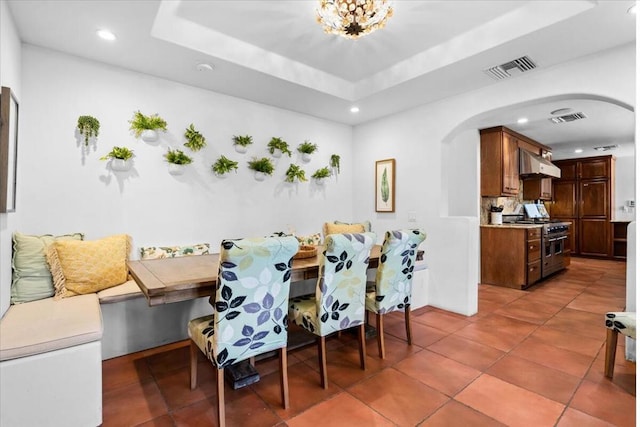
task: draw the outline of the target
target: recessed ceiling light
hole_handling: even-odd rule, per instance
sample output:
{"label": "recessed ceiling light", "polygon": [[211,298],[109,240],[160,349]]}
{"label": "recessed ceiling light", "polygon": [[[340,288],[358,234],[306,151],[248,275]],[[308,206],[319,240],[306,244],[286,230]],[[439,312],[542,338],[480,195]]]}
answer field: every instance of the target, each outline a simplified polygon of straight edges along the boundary
{"label": "recessed ceiling light", "polygon": [[196,65],[196,69],[199,71],[211,71],[213,70],[213,66],[207,63],[200,63]]}
{"label": "recessed ceiling light", "polygon": [[108,41],[112,41],[116,40],[116,38],[115,34],[108,30],[104,29],[96,30],[96,34],[101,38]]}
{"label": "recessed ceiling light", "polygon": [[562,108],[555,110],[550,113],[552,115],[562,115],[570,113],[573,110],[570,108]]}
{"label": "recessed ceiling light", "polygon": [[529,121],[528,118],[524,117],[523,118],[519,118],[517,121],[518,124],[523,124],[528,122]]}
{"label": "recessed ceiling light", "polygon": [[632,5],[627,11],[627,13],[632,14],[636,14],[637,12],[637,4]]}
{"label": "recessed ceiling light", "polygon": [[575,149],[574,152],[577,153],[582,153],[583,151],[583,149],[579,148],[577,149]]}
{"label": "recessed ceiling light", "polygon": [[358,113],[360,111],[359,107],[355,106],[354,106],[350,108],[350,112],[353,113]]}

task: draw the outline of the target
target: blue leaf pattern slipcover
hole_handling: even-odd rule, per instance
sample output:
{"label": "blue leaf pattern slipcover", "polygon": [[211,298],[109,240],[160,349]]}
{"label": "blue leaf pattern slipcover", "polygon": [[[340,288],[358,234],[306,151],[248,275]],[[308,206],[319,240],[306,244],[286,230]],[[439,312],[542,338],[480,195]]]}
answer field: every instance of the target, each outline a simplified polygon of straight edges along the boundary
{"label": "blue leaf pattern slipcover", "polygon": [[421,230],[404,230],[386,231],[385,240],[382,247],[380,260],[376,275],[375,290],[367,292],[366,299],[366,309],[373,312],[382,314],[398,310],[403,310],[410,305],[413,273],[419,244],[425,240],[426,236],[425,232]]}
{"label": "blue leaf pattern slipcover", "polygon": [[297,324],[319,336],[324,336],[340,330],[364,324],[364,305],[366,278],[366,271],[368,267],[370,252],[376,237],[374,233],[365,233],[341,234],[330,234],[325,240],[326,247],[320,259],[319,279],[317,283],[315,296],[311,295],[292,299],[289,309],[289,317]]}
{"label": "blue leaf pattern slipcover", "polygon": [[224,240],[221,245],[220,262],[215,298],[214,314],[192,320],[188,325],[189,335],[214,365],[221,368],[256,355],[287,346],[287,308],[291,275],[292,259],[298,248],[298,241],[294,236],[230,240]]}

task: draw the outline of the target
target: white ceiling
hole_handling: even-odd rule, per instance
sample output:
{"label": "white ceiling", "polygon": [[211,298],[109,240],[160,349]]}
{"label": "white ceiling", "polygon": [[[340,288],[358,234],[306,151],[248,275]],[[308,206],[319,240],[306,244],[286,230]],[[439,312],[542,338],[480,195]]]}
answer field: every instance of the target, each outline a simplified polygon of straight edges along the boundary
{"label": "white ceiling", "polygon": [[[324,33],[315,20],[316,1],[224,0],[90,0],[9,0],[8,3],[22,41],[226,94],[347,124],[354,125],[460,93],[499,83],[482,71],[527,54],[539,67],[531,73],[586,55],[635,41],[635,18],[625,12],[635,1],[554,0],[516,1],[444,0],[440,1],[396,0],[386,28],[355,41]],[[487,116],[481,126],[504,124],[553,148],[555,157],[563,152],[570,154],[577,145],[585,146],[585,154],[592,146],[618,143],[621,150],[634,150],[634,113],[603,101],[562,99],[521,107]],[[588,119],[554,126],[547,118],[556,108],[570,108],[575,112],[584,112]],[[106,42],[97,38],[94,31],[107,27],[118,36],[117,42]],[[196,65],[203,62],[212,64],[214,72],[198,71]],[[514,117],[530,117],[526,126],[513,123]],[[349,108],[354,105],[360,106],[360,114],[350,114]]]}

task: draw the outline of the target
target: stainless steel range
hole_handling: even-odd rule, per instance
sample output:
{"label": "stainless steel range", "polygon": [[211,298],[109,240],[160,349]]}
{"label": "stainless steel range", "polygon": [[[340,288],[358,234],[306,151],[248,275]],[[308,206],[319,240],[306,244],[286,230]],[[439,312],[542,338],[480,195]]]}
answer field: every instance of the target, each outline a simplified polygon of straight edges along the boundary
{"label": "stainless steel range", "polygon": [[542,277],[546,277],[564,268],[568,263],[568,252],[565,252],[565,247],[568,241],[570,224],[561,222],[552,222],[546,223],[542,226]]}

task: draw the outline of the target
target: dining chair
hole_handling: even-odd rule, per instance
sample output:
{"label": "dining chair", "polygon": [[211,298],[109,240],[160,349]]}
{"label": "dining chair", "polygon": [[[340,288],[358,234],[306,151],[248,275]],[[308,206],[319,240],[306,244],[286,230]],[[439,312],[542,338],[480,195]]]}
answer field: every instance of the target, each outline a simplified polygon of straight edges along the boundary
{"label": "dining chair", "polygon": [[302,296],[291,299],[289,309],[289,318],[304,329],[316,335],[319,363],[321,384],[323,388],[328,389],[326,357],[326,335],[353,327],[359,327],[358,336],[360,352],[360,363],[362,370],[366,369],[364,307],[366,276],[371,249],[376,239],[374,232],[358,233],[333,234],[326,237],[324,250],[319,260],[319,276],[317,281],[315,295]]}
{"label": "dining chair", "polygon": [[292,259],[298,248],[298,241],[294,236],[225,240],[221,242],[219,271],[215,293],[213,314],[191,320],[187,326],[190,339],[190,385],[192,390],[197,386],[197,354],[200,349],[215,367],[217,387],[217,410],[219,426],[225,426],[224,393],[224,368],[263,353],[278,350],[280,362],[280,380],[282,404],[285,409],[289,408],[287,362],[287,309],[291,277]]}
{"label": "dining chair", "polygon": [[616,350],[617,348],[618,334],[620,333],[635,340],[636,336],[636,312],[609,312],[605,314],[605,326],[607,329],[607,334],[605,348],[605,376],[612,379],[615,363]]}
{"label": "dining chair", "polygon": [[375,282],[368,282],[365,302],[366,310],[376,314],[376,325],[379,357],[385,359],[384,332],[383,316],[387,313],[404,309],[405,317],[405,326],[408,345],[412,344],[410,313],[412,282],[418,245],[425,240],[426,236],[424,230],[414,229],[386,231],[377,270]]}

